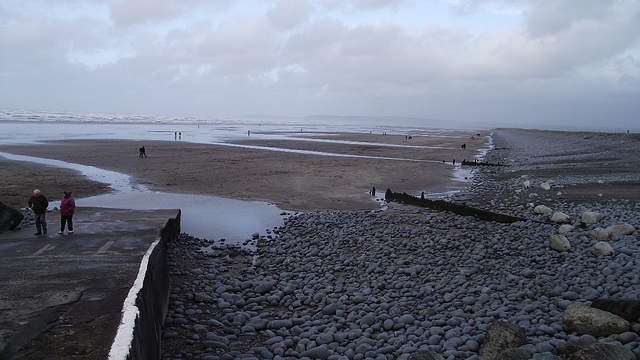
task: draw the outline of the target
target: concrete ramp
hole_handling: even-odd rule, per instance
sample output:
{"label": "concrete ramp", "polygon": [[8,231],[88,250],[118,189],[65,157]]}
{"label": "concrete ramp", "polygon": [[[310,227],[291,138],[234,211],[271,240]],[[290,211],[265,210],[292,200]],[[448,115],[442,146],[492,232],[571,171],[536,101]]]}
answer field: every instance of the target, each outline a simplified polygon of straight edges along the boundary
{"label": "concrete ramp", "polygon": [[[180,210],[161,210],[145,211],[79,207],[74,216],[75,233],[59,235],[60,217],[57,211],[49,212],[47,218],[49,235],[35,236],[33,227],[0,233],[0,359],[53,358],[78,359],[104,359],[125,356],[132,358],[158,358],[159,347],[159,329],[166,310],[169,282],[165,261],[165,245],[179,234]],[[129,306],[134,318],[123,326],[123,305],[127,298],[134,300]],[[120,343],[114,344],[117,333]]]}

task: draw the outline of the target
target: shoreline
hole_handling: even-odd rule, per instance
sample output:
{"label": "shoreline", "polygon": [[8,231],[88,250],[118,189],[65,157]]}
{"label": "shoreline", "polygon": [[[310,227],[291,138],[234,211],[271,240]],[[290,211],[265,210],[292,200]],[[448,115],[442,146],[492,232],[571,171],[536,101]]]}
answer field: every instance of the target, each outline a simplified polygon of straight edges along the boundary
{"label": "shoreline", "polygon": [[[474,157],[487,142],[484,137],[469,141],[469,147],[465,150],[457,148],[464,139],[415,136],[409,141],[403,135],[338,134],[315,135],[329,140],[357,138],[366,142],[356,144],[291,140],[259,140],[245,139],[224,145],[194,143],[178,141],[93,140],[53,141],[19,146],[13,145],[0,146],[0,151],[15,154],[49,158],[67,162],[93,166],[130,175],[133,181],[153,191],[210,195],[245,200],[273,203],[283,210],[299,211],[344,210],[372,210],[379,205],[367,194],[374,185],[381,194],[388,188],[397,191],[417,192],[424,191],[437,193],[466,187],[467,182],[453,179],[454,166],[434,159]],[[13,171],[0,178],[0,183],[12,186],[11,193],[6,195],[8,205],[15,204],[38,186],[46,194],[59,192],[54,186],[36,184],[40,174],[53,175],[57,172],[46,166],[10,161],[0,157],[0,164]],[[93,182],[82,183],[79,175],[70,170],[59,171],[60,176],[68,179],[78,199],[110,192],[108,188]],[[138,159],[137,147],[145,145],[149,158]],[[244,147],[244,145],[283,149],[287,152]],[[306,152],[331,152],[339,156],[329,156]],[[431,145],[440,147],[434,150]]]}

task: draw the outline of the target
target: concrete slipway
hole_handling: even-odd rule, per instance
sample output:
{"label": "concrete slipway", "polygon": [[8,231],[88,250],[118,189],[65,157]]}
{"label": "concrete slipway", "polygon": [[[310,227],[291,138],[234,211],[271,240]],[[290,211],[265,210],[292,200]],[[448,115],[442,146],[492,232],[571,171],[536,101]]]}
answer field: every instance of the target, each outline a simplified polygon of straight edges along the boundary
{"label": "concrete slipway", "polygon": [[48,214],[48,235],[35,236],[32,228],[10,231],[0,234],[0,359],[126,359],[146,359],[159,358],[159,337],[168,299],[169,283],[168,270],[165,265],[166,241],[172,241],[180,233],[180,210],[157,210],[149,211],[94,208],[78,208],[74,217],[75,234],[58,235],[59,216],[55,211]]}

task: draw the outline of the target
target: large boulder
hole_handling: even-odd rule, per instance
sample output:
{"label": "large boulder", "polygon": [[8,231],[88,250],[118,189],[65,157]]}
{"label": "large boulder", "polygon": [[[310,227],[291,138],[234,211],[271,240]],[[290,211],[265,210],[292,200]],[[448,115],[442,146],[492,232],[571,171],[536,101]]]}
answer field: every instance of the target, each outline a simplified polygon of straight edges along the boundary
{"label": "large boulder", "polygon": [[562,223],[566,224],[571,222],[571,217],[568,215],[562,212],[556,212],[552,215],[551,220],[552,221],[556,223]]}
{"label": "large boulder", "polygon": [[4,203],[0,202],[0,233],[4,232],[8,230],[12,230],[16,228],[20,223],[25,216],[19,211],[11,207],[4,204]]}
{"label": "large boulder", "polygon": [[565,235],[570,232],[574,230],[576,228],[572,225],[566,224],[564,224],[560,226],[558,232],[561,235]]}
{"label": "large boulder", "polygon": [[614,250],[608,242],[603,241],[599,241],[593,245],[591,249],[592,253],[597,257],[604,256],[608,256],[613,254]]}
{"label": "large boulder", "polygon": [[591,304],[592,307],[606,311],[617,315],[630,322],[636,322],[640,317],[640,301],[636,300],[623,300],[601,299],[595,299]]}
{"label": "large boulder", "polygon": [[630,350],[621,345],[608,343],[595,343],[581,348],[569,356],[567,360],[604,360],[602,359],[611,360],[636,360],[635,354]]}
{"label": "large boulder", "polygon": [[432,351],[431,351],[420,350],[414,353],[413,353],[409,356],[407,360],[445,360],[444,356]]}
{"label": "large boulder", "polygon": [[518,326],[504,321],[497,321],[492,324],[488,330],[484,341],[479,352],[479,356],[481,360],[493,360],[497,355],[506,350],[519,347],[525,344],[526,340],[526,336],[524,328]]}
{"label": "large boulder", "polygon": [[634,233],[636,229],[635,228],[635,227],[627,223],[623,223],[625,224],[612,225],[606,228],[607,231],[612,235],[630,235]]}
{"label": "large boulder", "polygon": [[563,315],[563,327],[567,333],[575,332],[579,334],[589,334],[597,337],[602,336],[608,336],[614,334],[618,334],[632,329],[629,321],[609,312],[595,308],[582,304],[571,304],[565,311]]}
{"label": "large boulder", "polygon": [[544,214],[551,213],[553,210],[550,208],[544,205],[539,205],[534,208],[534,213],[539,214]]}
{"label": "large boulder", "polygon": [[514,348],[505,350],[499,353],[493,360],[527,360],[531,359],[531,353],[526,349],[522,347]]}
{"label": "large boulder", "polygon": [[608,230],[604,228],[598,227],[592,231],[592,237],[596,240],[600,241],[604,241],[608,240],[611,236],[611,234]]}
{"label": "large boulder", "polygon": [[598,212],[589,211],[585,211],[582,215],[582,222],[586,224],[595,224],[597,223],[604,218],[604,215]]}
{"label": "large boulder", "polygon": [[570,250],[571,246],[569,241],[564,235],[556,234],[552,234],[550,237],[549,244],[550,248],[557,251],[562,252]]}

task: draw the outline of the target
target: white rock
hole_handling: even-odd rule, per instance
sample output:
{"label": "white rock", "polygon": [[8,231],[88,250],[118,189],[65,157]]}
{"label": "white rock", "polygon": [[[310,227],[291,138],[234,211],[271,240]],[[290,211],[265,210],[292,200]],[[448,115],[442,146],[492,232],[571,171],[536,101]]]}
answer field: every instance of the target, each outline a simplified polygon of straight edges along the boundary
{"label": "white rock", "polygon": [[551,249],[561,252],[570,250],[571,246],[568,240],[565,236],[558,234],[552,234],[550,237],[549,245]]}
{"label": "white rock", "polygon": [[550,182],[543,182],[540,187],[544,190],[549,191],[551,188],[550,184],[548,183]]}
{"label": "white rock", "polygon": [[558,223],[570,223],[571,219],[570,216],[562,212],[556,212],[552,215],[551,220],[552,221]]}
{"label": "white rock", "polygon": [[558,232],[559,234],[564,235],[574,230],[576,228],[573,226],[568,224],[564,224],[560,226]]}
{"label": "white rock", "polygon": [[544,214],[551,213],[553,210],[548,207],[544,205],[539,205],[534,208],[534,213],[539,214]]}
{"label": "white rock", "polygon": [[598,257],[601,256],[606,256],[614,254],[614,250],[608,242],[602,241],[600,241],[598,242],[592,246],[591,250],[594,255]]}
{"label": "white rock", "polygon": [[530,199],[531,198],[540,196],[536,193],[533,193],[529,194]]}
{"label": "white rock", "polygon": [[592,236],[595,240],[602,241],[607,240],[610,238],[611,234],[607,229],[599,227],[599,228],[594,229],[592,232]]}
{"label": "white rock", "polygon": [[585,211],[582,215],[582,222],[583,222],[587,224],[595,224],[604,218],[604,215],[598,212],[589,211]]}
{"label": "white rock", "polygon": [[525,180],[523,184],[525,188],[530,188],[531,186],[531,181],[529,180]]}
{"label": "white rock", "polygon": [[558,191],[556,195],[557,196],[561,196],[564,194],[562,192]]}
{"label": "white rock", "polygon": [[533,203],[527,203],[527,206],[531,208],[534,208],[535,206],[535,204]]}
{"label": "white rock", "polygon": [[623,223],[625,224],[612,225],[606,228],[606,230],[608,230],[611,235],[617,234],[622,235],[630,235],[634,233],[636,229],[635,228],[635,227],[627,223]]}
{"label": "white rock", "polygon": [[515,192],[517,193],[521,193],[522,191],[522,189],[516,189]]}

